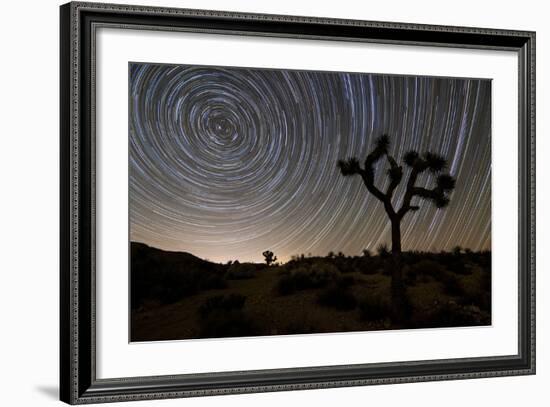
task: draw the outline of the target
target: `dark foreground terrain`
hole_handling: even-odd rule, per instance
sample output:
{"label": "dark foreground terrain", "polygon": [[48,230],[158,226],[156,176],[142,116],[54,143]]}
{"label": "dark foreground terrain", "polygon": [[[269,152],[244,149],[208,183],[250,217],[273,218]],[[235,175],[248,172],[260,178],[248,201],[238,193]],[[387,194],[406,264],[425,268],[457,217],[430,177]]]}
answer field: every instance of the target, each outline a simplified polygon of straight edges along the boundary
{"label": "dark foreground terrain", "polygon": [[131,243],[131,341],[145,341],[221,337],[294,334],[415,328],[491,325],[491,252],[473,252],[456,249],[451,253],[403,253],[403,268],[406,284],[408,315],[406,323],[396,324],[390,319],[390,256],[384,248],[379,249],[379,255],[349,256],[329,254],[325,257],[298,257],[283,265],[244,263],[215,264],[186,253],[167,252],[135,242]]}

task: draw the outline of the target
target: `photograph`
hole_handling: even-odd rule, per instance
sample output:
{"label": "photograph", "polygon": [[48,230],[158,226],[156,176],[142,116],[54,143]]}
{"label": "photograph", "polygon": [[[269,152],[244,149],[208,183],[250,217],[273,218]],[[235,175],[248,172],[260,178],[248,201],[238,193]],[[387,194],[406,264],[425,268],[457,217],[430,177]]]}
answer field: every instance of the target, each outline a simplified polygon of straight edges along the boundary
{"label": "photograph", "polygon": [[128,62],[129,271],[130,309],[130,342],[372,331],[405,329],[491,326],[491,259],[491,79],[195,65]]}

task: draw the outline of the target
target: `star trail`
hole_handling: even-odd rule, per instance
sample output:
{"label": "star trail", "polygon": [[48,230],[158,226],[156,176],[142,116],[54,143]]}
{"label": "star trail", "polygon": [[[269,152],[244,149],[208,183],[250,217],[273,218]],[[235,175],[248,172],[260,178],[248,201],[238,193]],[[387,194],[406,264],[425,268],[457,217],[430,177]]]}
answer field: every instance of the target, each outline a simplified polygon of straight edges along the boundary
{"label": "star trail", "polygon": [[[131,63],[129,69],[129,193],[130,239],[166,250],[185,251],[212,261],[263,261],[262,252],[269,249],[283,262],[300,253],[325,256],[330,251],[358,255],[365,249],[375,250],[380,243],[391,243],[390,223],[381,203],[368,192],[359,177],[344,178],[336,166],[336,160],[356,156],[362,163],[372,148],[375,138],[386,132],[391,138],[390,152],[400,163],[407,150],[430,151],[443,155],[448,161],[447,171],[457,179],[448,208],[438,210],[428,201],[417,199],[420,210],[407,214],[401,225],[403,250],[441,251],[458,246],[475,250],[491,250],[491,81],[486,79],[446,78],[353,73]],[[385,159],[381,160],[376,169],[376,184],[384,191],[389,183]],[[426,172],[416,185],[432,187],[432,180]],[[394,194],[395,205],[404,197],[403,181]]]}

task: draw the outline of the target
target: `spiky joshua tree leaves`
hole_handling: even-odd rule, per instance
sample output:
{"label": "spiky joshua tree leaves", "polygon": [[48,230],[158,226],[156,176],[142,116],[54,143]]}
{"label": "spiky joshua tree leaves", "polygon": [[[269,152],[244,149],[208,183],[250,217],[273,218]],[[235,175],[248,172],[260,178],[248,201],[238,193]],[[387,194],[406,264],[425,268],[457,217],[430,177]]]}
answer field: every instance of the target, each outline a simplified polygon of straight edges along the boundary
{"label": "spiky joshua tree leaves", "polygon": [[[394,207],[392,200],[395,191],[404,178],[404,169],[389,153],[390,140],[388,135],[382,135],[376,139],[373,150],[368,154],[363,165],[354,157],[343,160],[338,160],[337,164],[343,176],[360,176],[367,190],[382,203],[391,223],[392,235],[392,255],[393,259],[392,276],[392,302],[395,313],[402,314],[405,300],[401,266],[400,262],[401,248],[401,222],[408,212],[420,210],[415,200],[420,199],[430,200],[437,208],[445,208],[450,202],[449,194],[455,188],[455,180],[449,173],[444,173],[447,164],[445,158],[432,152],[419,153],[415,151],[409,151],[403,157],[403,164],[409,168],[405,191],[400,206]],[[387,175],[390,181],[387,188],[384,192],[374,184],[376,163],[385,158],[388,164]],[[426,172],[432,174],[434,185],[430,188],[422,187],[416,185],[419,176]]]}
{"label": "spiky joshua tree leaves", "polygon": [[277,260],[277,258],[272,251],[267,250],[262,253],[263,257],[264,256],[267,266],[269,266]]}

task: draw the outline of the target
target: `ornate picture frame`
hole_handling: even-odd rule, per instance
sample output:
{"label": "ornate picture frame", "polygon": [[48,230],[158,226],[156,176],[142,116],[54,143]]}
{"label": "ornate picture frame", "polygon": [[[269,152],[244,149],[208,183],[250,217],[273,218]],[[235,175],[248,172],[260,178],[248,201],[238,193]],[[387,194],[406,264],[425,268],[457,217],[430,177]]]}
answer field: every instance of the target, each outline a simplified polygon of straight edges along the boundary
{"label": "ornate picture frame", "polygon": [[[535,36],[534,32],[304,17],[90,3],[72,2],[60,7],[60,130],[61,163],[60,168],[61,201],[60,250],[60,400],[71,404],[93,403],[321,388],[535,374]],[[518,206],[518,327],[518,353],[508,355],[405,361],[396,361],[288,368],[103,378],[97,377],[96,300],[98,295],[96,281],[96,165],[97,157],[96,142],[96,30],[100,27],[113,27],[130,30],[227,34],[263,38],[303,39],[445,48],[508,51],[516,53],[518,60]]]}

